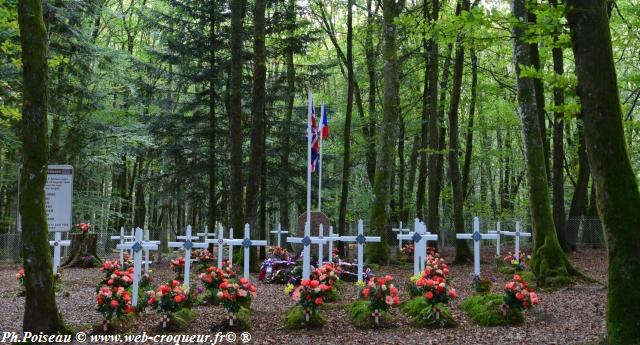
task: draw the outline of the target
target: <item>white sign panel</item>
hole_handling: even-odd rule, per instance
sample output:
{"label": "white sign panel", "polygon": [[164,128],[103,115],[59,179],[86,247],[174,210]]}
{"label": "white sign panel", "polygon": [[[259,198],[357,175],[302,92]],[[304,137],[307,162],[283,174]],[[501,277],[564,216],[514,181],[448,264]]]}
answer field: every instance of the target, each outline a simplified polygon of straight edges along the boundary
{"label": "white sign panel", "polygon": [[73,167],[70,165],[49,165],[48,170],[47,181],[45,187],[45,209],[47,218],[49,232],[69,231],[72,227],[72,210],[73,188]]}

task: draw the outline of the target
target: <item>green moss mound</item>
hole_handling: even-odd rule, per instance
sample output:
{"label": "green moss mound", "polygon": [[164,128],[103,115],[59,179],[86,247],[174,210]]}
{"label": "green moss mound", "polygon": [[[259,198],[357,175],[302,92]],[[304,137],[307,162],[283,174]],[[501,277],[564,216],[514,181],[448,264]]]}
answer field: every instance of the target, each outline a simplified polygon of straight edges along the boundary
{"label": "green moss mound", "polygon": [[473,322],[482,326],[495,326],[521,324],[524,320],[523,313],[507,308],[507,312],[504,316],[501,307],[504,302],[503,296],[495,294],[483,294],[470,297],[462,301],[460,308],[464,310],[472,320]]}
{"label": "green moss mound", "polygon": [[386,311],[380,311],[380,315],[378,324],[376,324],[370,308],[370,301],[356,301],[347,306],[347,314],[350,320],[356,328],[376,328],[389,327],[393,324],[389,315]]}
{"label": "green moss mound", "polygon": [[307,322],[305,318],[304,310],[301,306],[297,305],[289,310],[285,315],[283,319],[284,328],[292,330],[295,329],[302,329],[319,328],[323,326],[326,321],[318,312],[312,313],[309,321]]}
{"label": "green moss mound", "polygon": [[423,297],[416,297],[405,303],[402,307],[402,311],[406,314],[411,317],[414,317],[420,314],[421,311],[425,309],[428,305]]}
{"label": "green moss mound", "polygon": [[418,327],[431,328],[445,328],[458,326],[455,319],[449,308],[439,302],[438,304],[433,305],[429,304],[416,315],[411,318],[412,323]]}
{"label": "green moss mound", "polygon": [[329,291],[324,299],[324,302],[330,303],[334,302],[338,302],[341,298],[341,295],[339,291],[334,287]]}
{"label": "green moss mound", "polygon": [[183,308],[171,314],[171,319],[172,328],[178,330],[183,330],[187,328],[189,324],[196,318],[196,313],[192,310],[188,308]]}

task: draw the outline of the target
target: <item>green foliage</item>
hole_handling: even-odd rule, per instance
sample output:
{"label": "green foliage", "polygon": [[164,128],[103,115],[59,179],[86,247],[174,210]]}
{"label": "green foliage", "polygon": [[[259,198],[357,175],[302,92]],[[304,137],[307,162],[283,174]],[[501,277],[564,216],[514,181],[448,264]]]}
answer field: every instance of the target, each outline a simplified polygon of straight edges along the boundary
{"label": "green foliage", "polygon": [[188,308],[183,308],[173,313],[172,312],[170,320],[175,328],[175,329],[180,330],[187,330],[188,326],[196,317],[196,312]]}
{"label": "green foliage", "polygon": [[372,315],[371,306],[369,301],[355,301],[347,306],[347,314],[350,320],[356,328],[372,328],[387,327],[392,324],[391,319],[387,311],[380,310],[379,323],[378,325],[375,324],[375,320]]}
{"label": "green foliage", "polygon": [[449,309],[443,303],[439,303],[435,304],[428,304],[416,315],[411,318],[413,324],[420,327],[435,327],[440,328],[451,327],[455,327],[457,324],[453,315]]}
{"label": "green foliage", "polygon": [[415,317],[419,315],[421,311],[428,307],[428,303],[426,301],[424,297],[416,297],[404,303],[402,307],[402,311],[406,314],[411,317]]}
{"label": "green foliage", "polygon": [[316,311],[311,313],[308,323],[306,320],[304,310],[301,306],[297,305],[288,310],[283,319],[283,324],[284,328],[289,329],[300,329],[319,328],[323,326],[326,321],[323,316]]}
{"label": "green foliage", "polygon": [[[504,304],[504,298],[502,295],[492,294],[484,294],[480,295],[475,295],[463,300],[460,304],[460,308],[464,310],[472,320],[473,322],[483,326],[495,326],[521,324],[524,320],[524,317],[522,313],[516,310],[513,310],[507,307],[502,307]],[[502,313],[504,309],[506,315]]]}

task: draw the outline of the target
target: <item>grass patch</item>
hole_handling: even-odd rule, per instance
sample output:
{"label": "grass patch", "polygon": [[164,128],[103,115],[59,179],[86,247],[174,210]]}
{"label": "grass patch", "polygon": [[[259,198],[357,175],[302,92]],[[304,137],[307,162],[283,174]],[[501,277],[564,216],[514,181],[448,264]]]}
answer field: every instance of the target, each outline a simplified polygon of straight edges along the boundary
{"label": "grass patch", "polygon": [[420,314],[421,311],[425,309],[428,305],[426,302],[424,297],[416,297],[405,303],[402,307],[402,311],[406,314],[411,317],[414,317]]}
{"label": "grass patch", "polygon": [[370,308],[370,301],[356,301],[348,305],[347,310],[347,314],[349,318],[353,324],[356,328],[373,328],[388,327],[392,325],[391,319],[389,315],[386,311],[380,310],[379,324],[376,324]]}
{"label": "grass patch", "polygon": [[302,329],[319,328],[323,326],[326,321],[318,312],[312,313],[308,322],[306,321],[305,316],[304,310],[301,306],[297,305],[288,310],[283,319],[283,325],[285,329]]}
{"label": "grass patch", "polygon": [[523,314],[521,312],[515,311],[509,308],[506,309],[506,315],[503,314],[502,307],[504,300],[502,295],[492,294],[483,294],[481,295],[475,295],[464,300],[460,303],[460,308],[464,310],[472,320],[473,322],[482,326],[495,326],[521,324],[524,320]]}
{"label": "grass patch", "polygon": [[455,327],[457,324],[452,313],[445,305],[440,303],[433,305],[429,304],[415,316],[411,318],[413,324],[420,327],[431,328],[440,328]]}
{"label": "grass patch", "polygon": [[196,313],[192,309],[188,308],[183,308],[171,314],[171,322],[174,328],[179,330],[186,329],[189,324],[196,318]]}

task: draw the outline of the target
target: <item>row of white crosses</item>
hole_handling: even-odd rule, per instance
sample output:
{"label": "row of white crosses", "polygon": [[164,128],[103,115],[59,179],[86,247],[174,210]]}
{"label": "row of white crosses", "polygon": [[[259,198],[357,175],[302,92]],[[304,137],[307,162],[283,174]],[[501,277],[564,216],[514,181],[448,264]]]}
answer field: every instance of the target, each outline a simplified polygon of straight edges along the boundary
{"label": "row of white crosses", "polygon": [[290,233],[287,231],[282,230],[281,224],[279,223],[276,230],[273,230],[269,232],[272,234],[276,234],[277,242],[277,246],[280,247],[281,247],[281,241],[282,235],[287,235]]}
{"label": "row of white crosses", "polygon": [[[407,233],[411,231],[410,230],[409,228],[403,228],[403,224],[401,220],[399,223],[399,227],[397,228],[392,228],[392,231],[397,232],[398,232],[398,235],[402,235],[404,235],[406,230]],[[398,236],[398,245],[399,250],[402,250],[402,244],[404,237],[400,237]]]}
{"label": "row of white crosses", "polygon": [[[414,220],[414,232],[410,232],[407,234],[402,234],[402,230],[400,234],[396,235],[399,241],[405,240],[414,241],[414,275],[418,275],[425,270],[426,262],[427,241],[438,241],[438,235],[427,232],[426,225],[417,218]],[[400,230],[402,227],[400,224]]]}
{"label": "row of white crosses", "polygon": [[192,248],[208,248],[209,243],[203,242],[193,242],[200,238],[197,236],[192,236],[192,226],[188,225],[184,236],[177,236],[176,238],[181,241],[169,242],[168,245],[171,248],[183,248],[184,250],[185,267],[184,268],[184,284],[188,289],[190,285],[191,252]]}

